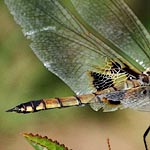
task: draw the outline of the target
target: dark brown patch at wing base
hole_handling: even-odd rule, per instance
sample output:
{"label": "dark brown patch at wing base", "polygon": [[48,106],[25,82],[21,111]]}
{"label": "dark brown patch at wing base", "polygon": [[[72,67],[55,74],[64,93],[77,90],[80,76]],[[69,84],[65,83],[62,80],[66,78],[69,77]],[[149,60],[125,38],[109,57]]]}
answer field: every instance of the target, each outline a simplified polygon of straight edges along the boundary
{"label": "dark brown patch at wing base", "polygon": [[109,100],[109,103],[113,105],[120,105],[121,103],[121,101],[117,101]]}
{"label": "dark brown patch at wing base", "polygon": [[139,79],[139,73],[138,73],[133,70],[128,66],[125,64],[124,63],[125,66],[122,70],[128,74],[128,78],[130,81],[130,76],[135,77],[135,79]]}
{"label": "dark brown patch at wing base", "polygon": [[108,75],[103,74],[95,72],[91,72],[91,77],[93,77],[93,81],[92,82],[94,86],[97,90],[98,91],[103,90],[109,87],[113,87],[113,82],[110,76]]}
{"label": "dark brown patch at wing base", "polygon": [[117,72],[122,73],[128,74],[127,75],[128,79],[131,80],[130,76],[131,77],[132,75],[132,78],[137,79],[139,78],[139,73],[138,73],[131,69],[128,65],[124,64],[124,66],[122,69],[121,66],[118,62],[113,62],[112,65],[111,69],[109,70],[113,73],[119,73]]}
{"label": "dark brown patch at wing base", "polygon": [[105,74],[97,72],[92,72],[91,70],[90,75],[92,78],[92,83],[94,87],[95,87],[97,91],[99,91],[112,87],[116,90],[115,85],[113,77],[114,76],[117,74],[119,75],[124,74],[127,78],[127,80],[138,79],[139,79],[139,73],[138,73],[133,70],[128,66],[125,63],[123,67],[117,62],[112,62],[111,67],[108,71],[107,69],[104,71],[108,72],[107,71],[110,73],[106,74]]}

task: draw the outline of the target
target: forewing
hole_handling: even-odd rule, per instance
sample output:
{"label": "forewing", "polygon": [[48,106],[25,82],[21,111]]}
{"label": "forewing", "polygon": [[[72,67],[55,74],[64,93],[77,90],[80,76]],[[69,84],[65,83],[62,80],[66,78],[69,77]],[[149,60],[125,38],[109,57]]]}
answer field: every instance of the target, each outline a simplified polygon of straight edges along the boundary
{"label": "forewing", "polygon": [[95,65],[104,66],[106,57],[101,52],[106,50],[101,47],[101,51],[98,50],[97,46],[88,41],[82,34],[84,31],[71,15],[56,1],[44,0],[7,0],[5,1],[8,6],[11,12],[14,16],[17,23],[20,24],[23,29],[25,36],[32,40],[31,46],[36,55],[37,55],[47,68],[58,76],[64,81],[78,94],[84,93],[88,93],[94,90],[92,86],[90,86],[88,77],[87,76],[87,71],[90,70],[94,71]]}
{"label": "forewing", "polygon": [[[133,63],[131,64],[136,66],[136,62],[140,64],[143,67],[138,67],[140,71],[144,70],[141,68],[146,68],[150,66],[150,35],[138,19],[133,13],[123,0],[91,0],[72,0],[74,6],[79,13],[82,17],[88,24],[100,34],[108,40],[105,44],[109,45],[111,44],[107,42],[110,41],[115,45],[120,48],[121,51],[125,53],[129,57],[128,61],[132,62]],[[137,62],[130,61],[130,59],[133,59]],[[118,52],[114,47],[114,51]],[[124,56],[122,55],[122,57],[126,57]]]}
{"label": "forewing", "polygon": [[48,69],[58,76],[72,88],[76,94],[80,94],[92,92],[96,90],[89,79],[88,74],[89,71],[93,71],[97,72],[97,67],[102,68],[110,61],[116,61],[120,63],[127,63],[130,67],[138,72],[142,71],[150,64],[149,59],[149,47],[150,43],[148,37],[148,33],[122,1],[108,0],[103,1],[101,0],[88,0],[84,1],[74,0],[71,1],[67,0],[5,0],[5,1],[11,12],[14,16],[17,23],[20,24],[23,29],[24,34],[32,41],[31,47],[35,53]]}

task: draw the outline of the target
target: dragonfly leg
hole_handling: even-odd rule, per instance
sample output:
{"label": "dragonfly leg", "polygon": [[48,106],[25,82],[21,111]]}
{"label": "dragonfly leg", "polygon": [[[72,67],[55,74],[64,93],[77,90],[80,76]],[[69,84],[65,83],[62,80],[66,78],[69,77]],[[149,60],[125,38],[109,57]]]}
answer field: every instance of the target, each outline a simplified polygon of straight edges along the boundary
{"label": "dragonfly leg", "polygon": [[150,131],[150,125],[146,130],[143,136],[144,146],[145,144],[145,150],[148,150],[147,141],[146,143],[146,138],[147,136]]}

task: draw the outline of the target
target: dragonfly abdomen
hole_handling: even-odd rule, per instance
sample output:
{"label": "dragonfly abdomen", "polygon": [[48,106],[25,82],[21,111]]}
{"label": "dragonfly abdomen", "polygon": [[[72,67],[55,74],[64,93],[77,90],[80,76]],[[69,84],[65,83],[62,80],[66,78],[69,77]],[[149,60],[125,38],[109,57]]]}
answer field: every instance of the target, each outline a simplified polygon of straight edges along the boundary
{"label": "dragonfly abdomen", "polygon": [[28,113],[35,112],[43,110],[51,109],[56,108],[61,108],[73,106],[84,106],[85,104],[89,104],[90,100],[94,99],[95,95],[93,94],[87,94],[79,96],[74,96],[58,98],[41,99],[41,100],[30,101],[25,103],[23,103],[9,110],[7,110],[7,112],[11,112],[24,113]]}
{"label": "dragonfly abdomen", "polygon": [[[141,86],[128,89],[124,90],[112,91],[110,90],[109,92],[106,90],[99,92],[88,94],[81,95],[77,96],[64,97],[60,98],[53,98],[37,100],[24,103],[21,104],[7,111],[8,112],[27,113],[35,112],[43,110],[51,109],[56,108],[62,108],[74,106],[83,106],[89,104],[96,111],[97,111],[103,107],[103,111],[107,112],[114,111],[118,109],[131,108],[135,108],[139,110],[143,110],[144,109],[149,111],[150,110],[149,106],[150,100],[149,92],[150,94],[150,89],[149,85],[145,86]],[[145,105],[148,104],[148,106]]]}

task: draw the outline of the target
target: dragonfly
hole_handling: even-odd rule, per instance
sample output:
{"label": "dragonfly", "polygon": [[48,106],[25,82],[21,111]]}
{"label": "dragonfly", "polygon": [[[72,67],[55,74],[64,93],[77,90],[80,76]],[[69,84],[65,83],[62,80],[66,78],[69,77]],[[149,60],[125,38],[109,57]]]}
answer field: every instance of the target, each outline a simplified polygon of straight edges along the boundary
{"label": "dragonfly", "polygon": [[24,34],[31,42],[31,47],[33,51],[42,62],[46,68],[65,82],[74,92],[75,96],[64,97],[60,98],[51,98],[36,100],[34,100],[20,104],[6,111],[8,112],[27,113],[56,108],[62,108],[74,106],[82,106],[89,105],[96,111],[101,109],[105,112],[111,112],[120,109],[130,108],[141,111],[150,111],[150,34],[129,7],[125,1],[121,0],[50,0],[4,0],[15,20],[21,27]]}

